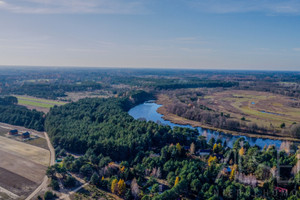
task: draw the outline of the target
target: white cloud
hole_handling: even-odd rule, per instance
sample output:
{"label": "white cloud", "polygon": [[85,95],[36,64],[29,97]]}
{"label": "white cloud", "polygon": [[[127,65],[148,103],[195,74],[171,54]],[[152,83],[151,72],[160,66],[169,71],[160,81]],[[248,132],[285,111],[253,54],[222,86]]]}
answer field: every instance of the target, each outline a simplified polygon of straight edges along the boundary
{"label": "white cloud", "polygon": [[237,13],[254,12],[258,12],[270,14],[296,14],[296,15],[300,14],[300,0],[189,0],[190,5],[194,8],[198,9],[204,12],[224,14],[227,13]]}
{"label": "white cloud", "polygon": [[0,9],[5,10],[16,13],[46,14],[67,13],[89,13],[112,14],[128,14],[139,13],[144,12],[144,5],[145,1],[143,0],[137,1],[139,0],[125,0],[127,1],[121,0],[8,0],[0,0]]}

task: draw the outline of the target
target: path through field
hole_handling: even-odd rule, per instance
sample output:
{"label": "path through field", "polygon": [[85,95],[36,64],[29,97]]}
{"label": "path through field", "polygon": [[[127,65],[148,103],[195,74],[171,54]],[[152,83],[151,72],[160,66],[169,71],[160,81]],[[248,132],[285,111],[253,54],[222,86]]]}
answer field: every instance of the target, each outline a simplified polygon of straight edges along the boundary
{"label": "path through field", "polygon": [[[45,132],[44,132],[50,152],[50,166],[55,164],[55,151],[50,141],[48,134]],[[45,176],[43,181],[40,186],[27,197],[26,200],[30,200],[31,199],[38,194],[41,190],[46,188],[47,186],[48,178],[49,177]]]}

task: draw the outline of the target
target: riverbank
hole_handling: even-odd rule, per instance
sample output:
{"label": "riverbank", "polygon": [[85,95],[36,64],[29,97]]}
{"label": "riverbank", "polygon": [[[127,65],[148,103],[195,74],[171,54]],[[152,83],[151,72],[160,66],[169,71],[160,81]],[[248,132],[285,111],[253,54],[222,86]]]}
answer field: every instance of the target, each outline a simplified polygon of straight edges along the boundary
{"label": "riverbank", "polygon": [[201,127],[205,129],[208,129],[219,132],[222,132],[226,134],[230,134],[235,136],[239,136],[243,135],[243,136],[260,138],[265,139],[280,140],[284,140],[294,142],[300,142],[300,139],[279,135],[273,134],[262,134],[264,135],[259,134],[247,133],[234,131],[217,128],[195,121],[184,118],[168,112],[165,108],[166,107],[163,106],[167,104],[169,100],[163,96],[159,96],[156,102],[158,104],[163,105],[156,111],[160,114],[164,116],[162,118],[176,124],[185,125],[189,125],[193,127]]}

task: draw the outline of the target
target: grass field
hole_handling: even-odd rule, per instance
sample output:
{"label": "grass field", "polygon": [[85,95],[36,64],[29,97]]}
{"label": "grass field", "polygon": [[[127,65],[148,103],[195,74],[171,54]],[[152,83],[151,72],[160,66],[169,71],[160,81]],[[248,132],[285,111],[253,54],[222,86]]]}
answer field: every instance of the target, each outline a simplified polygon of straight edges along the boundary
{"label": "grass field", "polygon": [[47,113],[51,107],[54,107],[55,105],[60,106],[66,104],[65,102],[51,100],[38,98],[26,96],[20,96],[16,95],[15,98],[16,96],[18,100],[18,104],[21,105],[25,106],[30,109],[35,109],[39,111],[41,111]]}
{"label": "grass field", "polygon": [[28,144],[39,147],[44,149],[49,150],[48,147],[48,145],[46,139],[42,138],[35,138],[37,139],[29,140],[25,141],[26,144]]}
{"label": "grass field", "polygon": [[288,97],[265,92],[250,91],[234,90],[227,90],[229,91],[217,92],[213,93],[208,96],[205,96],[201,102],[205,105],[217,111],[229,114],[233,117],[239,119],[245,116],[246,122],[252,122],[269,127],[271,123],[277,130],[281,124],[284,123],[288,126],[295,122],[300,124],[300,108],[291,107],[291,103],[293,100]]}
{"label": "grass field", "polygon": [[54,106],[53,104],[42,103],[34,101],[30,101],[21,99],[18,99],[18,103],[21,105],[23,105],[27,106],[25,105],[38,107],[45,108],[50,108]]}
{"label": "grass field", "polygon": [[19,95],[15,96],[19,99],[17,100],[22,100],[35,101],[43,103],[51,104],[56,105],[63,105],[66,103],[52,100],[38,98],[23,96],[17,96]]}

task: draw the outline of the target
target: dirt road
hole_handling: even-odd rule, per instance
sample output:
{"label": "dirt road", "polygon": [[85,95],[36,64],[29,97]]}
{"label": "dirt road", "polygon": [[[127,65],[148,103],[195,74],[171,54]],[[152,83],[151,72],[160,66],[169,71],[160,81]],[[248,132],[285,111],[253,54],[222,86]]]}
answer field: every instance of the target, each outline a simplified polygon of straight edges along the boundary
{"label": "dirt road", "polygon": [[[49,164],[50,166],[55,164],[55,151],[50,141],[48,134],[45,132],[44,131],[45,137],[45,138],[47,141],[48,146],[50,151],[50,162]],[[25,200],[29,200],[31,199],[38,194],[41,190],[46,188],[47,186],[48,178],[49,177],[45,176],[42,183],[41,184],[37,189],[36,187],[36,190],[32,192],[33,193],[29,195]]]}

